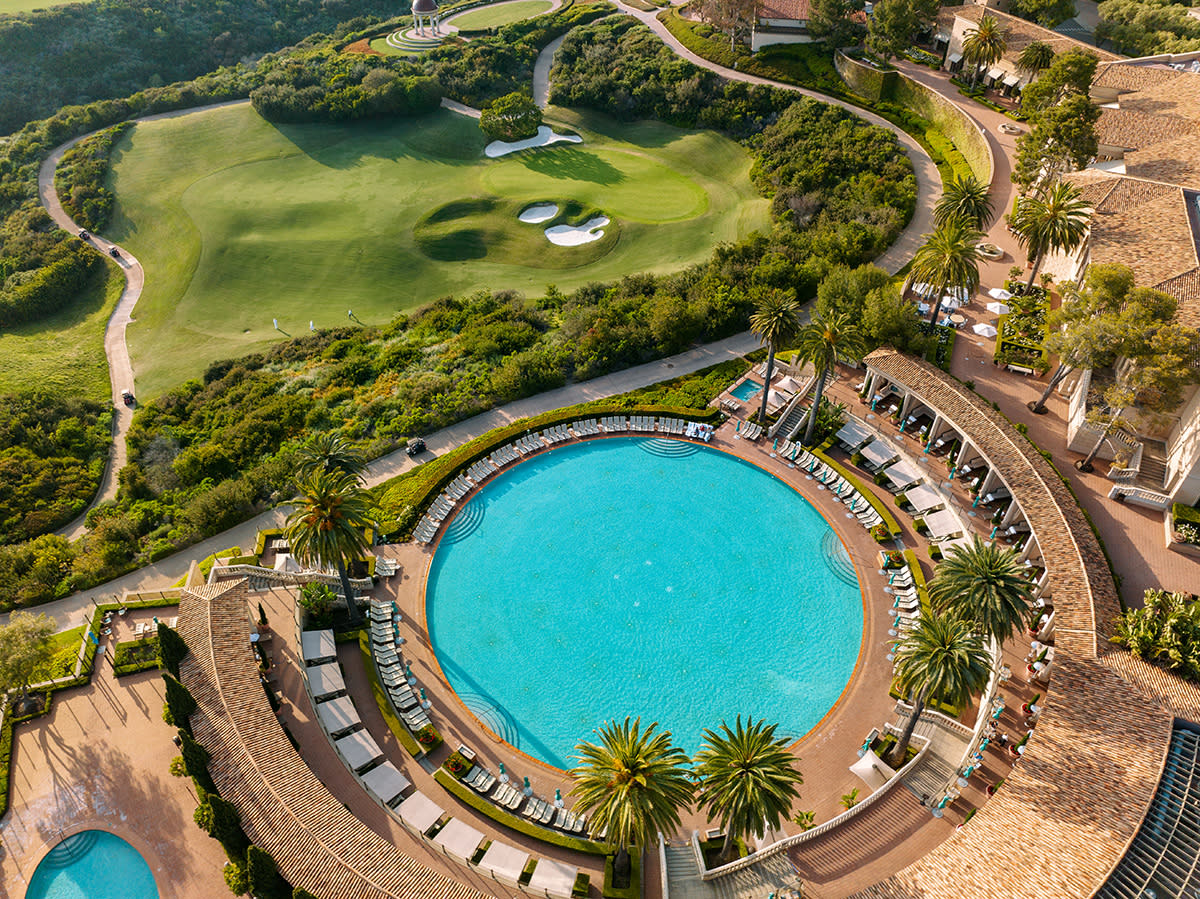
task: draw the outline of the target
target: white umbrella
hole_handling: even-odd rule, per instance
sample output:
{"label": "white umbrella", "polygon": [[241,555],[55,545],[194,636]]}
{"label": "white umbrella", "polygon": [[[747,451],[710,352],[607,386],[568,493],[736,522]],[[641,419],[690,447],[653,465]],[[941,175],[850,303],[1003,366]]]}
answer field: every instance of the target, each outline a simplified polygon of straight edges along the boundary
{"label": "white umbrella", "polygon": [[998,333],[996,328],[992,325],[987,323],[979,323],[974,325],[972,329],[976,334],[989,338],[995,337]]}
{"label": "white umbrella", "polygon": [[1008,291],[1001,288],[992,288],[987,291],[988,295],[994,298],[994,299],[1002,301],[1010,299],[1013,295]]}
{"label": "white umbrella", "polygon": [[1003,302],[991,302],[986,305],[986,309],[990,312],[999,315],[1007,314],[1011,312],[1011,308]]}

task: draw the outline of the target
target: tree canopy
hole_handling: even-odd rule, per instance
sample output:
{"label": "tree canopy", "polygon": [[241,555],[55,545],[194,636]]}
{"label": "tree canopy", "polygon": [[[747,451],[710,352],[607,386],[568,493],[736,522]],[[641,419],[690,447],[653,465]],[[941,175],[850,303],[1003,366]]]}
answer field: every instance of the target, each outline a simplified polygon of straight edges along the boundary
{"label": "tree canopy", "polygon": [[527,94],[517,91],[498,98],[481,112],[480,128],[489,139],[513,142],[535,136],[542,122],[542,111]]}
{"label": "tree canopy", "polygon": [[50,659],[51,639],[55,631],[55,621],[43,614],[34,615],[28,612],[18,611],[11,615],[8,624],[0,627],[0,693],[17,690],[24,696],[28,694],[28,689],[35,671]]}

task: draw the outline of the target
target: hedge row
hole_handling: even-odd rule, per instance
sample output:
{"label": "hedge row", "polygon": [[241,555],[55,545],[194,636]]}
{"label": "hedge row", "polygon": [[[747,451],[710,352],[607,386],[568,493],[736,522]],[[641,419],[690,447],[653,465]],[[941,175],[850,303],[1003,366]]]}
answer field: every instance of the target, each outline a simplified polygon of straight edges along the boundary
{"label": "hedge row", "polygon": [[821,448],[815,448],[810,452],[853,486],[881,517],[889,535],[896,538],[901,534],[901,529],[896,519],[887,507],[877,499],[872,491],[868,489],[861,479],[833,460]]}
{"label": "hedge row", "polygon": [[364,666],[374,698],[382,716],[393,734],[405,749],[415,758],[419,758],[425,753],[406,728],[395,715],[388,697],[377,677],[371,653],[368,633],[364,630],[359,633],[358,641],[363,657]]}
{"label": "hedge row", "polygon": [[560,408],[497,428],[439,457],[374,488],[383,520],[379,529],[392,540],[400,542],[408,539],[424,511],[444,488],[461,472],[474,463],[525,433],[584,418],[594,418],[618,414],[658,415],[702,422],[713,422],[722,415],[718,409],[698,409],[602,401]]}

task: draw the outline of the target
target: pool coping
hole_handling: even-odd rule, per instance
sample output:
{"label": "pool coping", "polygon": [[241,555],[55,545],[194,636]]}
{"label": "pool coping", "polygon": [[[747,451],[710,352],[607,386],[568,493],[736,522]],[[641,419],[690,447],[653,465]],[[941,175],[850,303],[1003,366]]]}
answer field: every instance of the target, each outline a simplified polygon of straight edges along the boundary
{"label": "pool coping", "polygon": [[[755,468],[780,482],[794,492],[822,517],[841,543],[854,569],[863,613],[863,623],[855,663],[838,697],[810,729],[788,745],[788,751],[799,759],[801,746],[816,738],[854,692],[866,670],[867,659],[870,654],[870,639],[878,624],[868,596],[869,583],[842,529],[842,522],[837,522],[796,484],[755,460],[732,451],[731,447],[684,438],[678,435],[640,434],[636,431],[575,437],[563,446],[569,446],[597,440],[616,439],[670,439],[698,445],[732,457]],[[561,769],[527,753],[505,740],[465,705],[445,674],[433,644],[432,637],[428,635],[429,654],[436,676],[446,687],[460,710],[493,742],[553,777],[560,778],[569,773],[569,769]],[[424,560],[420,576],[420,591],[417,606],[421,628],[426,635],[430,634],[427,612],[427,593],[431,566],[441,540],[457,516],[475,496],[491,483],[490,479],[487,483],[475,487],[456,504],[454,510],[441,524],[434,540],[422,548]],[[525,461],[560,448],[556,445],[540,449],[504,467],[498,474],[502,474],[517,467]],[[723,424],[717,431],[728,430]]]}
{"label": "pool coping", "polygon": [[50,852],[69,837],[88,830],[104,831],[126,842],[139,853],[148,866],[155,884],[159,899],[177,899],[161,857],[141,836],[128,829],[118,829],[108,819],[90,818],[74,822],[70,826],[58,829],[53,840],[42,839],[31,847],[24,855],[24,861],[18,865],[26,886],[26,894],[36,869]]}

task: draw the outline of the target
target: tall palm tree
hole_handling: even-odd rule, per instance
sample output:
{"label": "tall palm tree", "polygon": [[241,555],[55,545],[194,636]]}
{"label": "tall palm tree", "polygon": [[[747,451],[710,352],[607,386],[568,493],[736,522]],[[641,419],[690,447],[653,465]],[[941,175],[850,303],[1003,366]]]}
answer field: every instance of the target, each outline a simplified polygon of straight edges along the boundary
{"label": "tall palm tree", "polygon": [[932,285],[937,294],[930,302],[931,309],[930,322],[936,322],[941,310],[942,298],[950,289],[965,289],[969,295],[977,288],[980,280],[979,267],[980,256],[978,246],[984,235],[968,222],[961,219],[950,219],[925,236],[925,243],[915,252],[910,272],[910,279]]}
{"label": "tall palm tree", "polygon": [[806,446],[812,442],[817,416],[828,377],[837,362],[860,358],[865,350],[865,337],[854,316],[849,313],[840,313],[831,319],[819,315],[809,324],[800,330],[797,340],[797,351],[800,358],[813,365],[817,373],[817,383],[802,443]]}
{"label": "tall palm tree", "polygon": [[706,728],[704,734],[705,744],[695,756],[695,771],[699,779],[697,806],[706,809],[710,818],[716,817],[726,834],[721,857],[729,860],[737,837],[763,836],[765,827],[778,828],[788,816],[793,802],[798,799],[803,777],[795,767],[795,759],[787,750],[787,739],[774,737],[776,725],[750,719],[743,727],[739,714],[733,730],[722,721],[720,734]]}
{"label": "tall palm tree", "polygon": [[359,452],[347,441],[332,432],[324,431],[313,435],[298,451],[296,461],[298,473],[303,478],[319,471],[326,472],[340,472],[354,476],[360,483],[368,465]]}
{"label": "tall palm tree", "polygon": [[1015,549],[1004,549],[985,542],[977,534],[969,545],[954,548],[939,565],[929,585],[930,600],[939,612],[966,621],[979,633],[994,640],[1001,645],[1029,624],[1032,614],[1030,606],[1030,585]]}
{"label": "tall palm tree", "polygon": [[768,349],[765,387],[762,392],[762,400],[759,418],[765,424],[776,350],[794,336],[799,326],[800,307],[791,291],[773,289],[762,293],[750,318],[750,329]]}
{"label": "tall palm tree", "polygon": [[1022,50],[1017,61],[1018,68],[1023,71],[1034,74],[1046,69],[1053,63],[1055,56],[1054,50],[1049,44],[1039,41],[1033,41]]}
{"label": "tall palm tree", "polygon": [[672,834],[680,824],[679,811],[691,808],[694,790],[686,753],[672,744],[670,731],[657,732],[657,721],[642,731],[639,719],[626,718],[622,725],[613,722],[599,729],[600,742],[595,744],[584,742],[577,746],[579,764],[569,772],[576,784],[570,794],[578,797],[577,806],[590,814],[593,830],[607,830],[607,839],[619,846],[613,872],[627,878],[630,868],[628,846],[650,846],[659,832]]}
{"label": "tall palm tree", "polygon": [[943,225],[953,218],[961,218],[977,229],[982,230],[993,214],[993,206],[990,196],[990,184],[979,179],[973,173],[958,177],[954,177],[945,185],[942,196],[935,205],[934,214],[935,227]]}
{"label": "tall palm tree", "polygon": [[285,524],[285,535],[294,554],[302,563],[336,567],[347,602],[351,623],[359,621],[359,615],[348,573],[348,566],[367,552],[365,530],[371,525],[372,505],[368,493],[361,488],[355,476],[338,471],[319,471],[299,479],[300,496]]}
{"label": "tall palm tree", "polygon": [[979,71],[982,67],[990,66],[999,60],[1007,49],[1006,30],[994,16],[984,14],[976,26],[966,30],[962,44],[963,57],[973,66],[972,85],[977,84]]}
{"label": "tall palm tree", "polygon": [[1041,195],[1020,197],[1011,225],[1034,264],[1026,286],[1032,286],[1046,254],[1050,251],[1069,252],[1079,247],[1088,233],[1092,208],[1075,185],[1060,181],[1047,188]]}
{"label": "tall palm tree", "polygon": [[988,654],[979,635],[975,634],[969,622],[950,616],[927,615],[920,618],[895,650],[896,685],[902,694],[910,696],[914,708],[901,736],[886,761],[894,768],[901,768],[916,724],[930,696],[952,705],[963,705],[986,685],[990,672]]}

